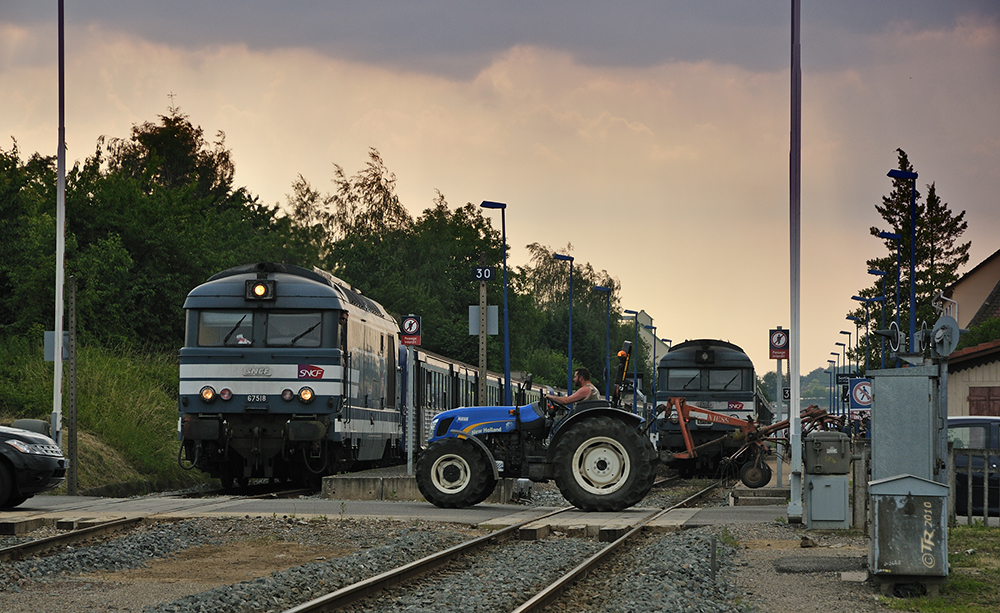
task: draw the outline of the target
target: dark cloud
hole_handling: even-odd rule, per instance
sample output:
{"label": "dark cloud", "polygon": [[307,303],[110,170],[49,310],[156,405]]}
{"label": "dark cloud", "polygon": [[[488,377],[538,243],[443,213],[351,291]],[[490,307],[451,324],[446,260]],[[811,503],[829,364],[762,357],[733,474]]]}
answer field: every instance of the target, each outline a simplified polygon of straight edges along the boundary
{"label": "dark cloud", "polygon": [[[375,0],[355,1],[305,0],[181,0],[137,2],[133,0],[83,0],[66,4],[67,21],[77,24],[99,24],[159,42],[190,47],[240,43],[259,50],[302,46],[342,58],[412,70],[461,77],[474,75],[492,56],[515,45],[532,45],[567,52],[583,63],[601,66],[648,66],[670,61],[714,61],[756,70],[782,70],[788,65],[790,1],[734,0],[713,3],[702,0],[642,0],[613,2],[606,0],[557,0],[542,2],[519,0]],[[894,21],[907,20],[919,28],[951,27],[961,13],[971,13],[995,20],[1000,10],[997,0],[840,0],[836,2],[803,0],[803,58],[815,69],[863,60],[857,48],[842,42],[859,34],[875,34]],[[15,0],[0,18],[15,21],[55,20],[55,5],[28,0]]]}

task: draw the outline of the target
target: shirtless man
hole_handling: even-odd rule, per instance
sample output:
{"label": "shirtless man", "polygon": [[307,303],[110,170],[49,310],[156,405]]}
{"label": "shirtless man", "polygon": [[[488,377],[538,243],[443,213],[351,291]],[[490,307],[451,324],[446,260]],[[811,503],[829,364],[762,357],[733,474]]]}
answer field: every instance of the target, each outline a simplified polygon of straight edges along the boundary
{"label": "shirtless man", "polygon": [[601,396],[598,390],[590,381],[590,373],[588,369],[581,367],[574,372],[574,384],[579,387],[574,393],[566,397],[546,395],[547,399],[555,403],[563,405],[568,405],[580,401],[600,400]]}

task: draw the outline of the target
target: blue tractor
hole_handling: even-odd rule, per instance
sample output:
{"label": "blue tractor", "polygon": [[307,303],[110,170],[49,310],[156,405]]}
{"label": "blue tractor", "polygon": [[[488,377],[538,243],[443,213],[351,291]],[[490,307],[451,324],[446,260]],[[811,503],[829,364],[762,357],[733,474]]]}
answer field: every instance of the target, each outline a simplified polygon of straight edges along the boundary
{"label": "blue tractor", "polygon": [[656,453],[650,440],[638,431],[643,418],[618,408],[631,352],[631,343],[627,342],[620,353],[614,396],[610,401],[578,402],[571,411],[542,399],[534,403],[515,407],[499,406],[463,407],[440,413],[432,422],[430,442],[417,461],[417,485],[426,499],[438,507],[459,508],[478,504],[490,496],[500,478],[526,478],[536,482],[555,481],[563,496],[574,506],[587,511],[617,511],[630,507],[642,499],[651,489],[655,476]]}

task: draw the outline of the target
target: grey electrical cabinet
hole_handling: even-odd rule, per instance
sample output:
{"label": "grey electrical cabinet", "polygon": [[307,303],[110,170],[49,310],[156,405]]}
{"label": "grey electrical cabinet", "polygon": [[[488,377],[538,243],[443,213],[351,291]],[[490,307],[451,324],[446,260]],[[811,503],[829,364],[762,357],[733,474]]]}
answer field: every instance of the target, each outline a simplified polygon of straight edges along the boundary
{"label": "grey electrical cabinet", "polygon": [[947,540],[947,504],[949,487],[933,481],[911,475],[899,475],[890,478],[869,482],[874,521],[872,541],[869,553],[870,571],[878,582],[891,584],[912,582],[932,583],[948,575]]}

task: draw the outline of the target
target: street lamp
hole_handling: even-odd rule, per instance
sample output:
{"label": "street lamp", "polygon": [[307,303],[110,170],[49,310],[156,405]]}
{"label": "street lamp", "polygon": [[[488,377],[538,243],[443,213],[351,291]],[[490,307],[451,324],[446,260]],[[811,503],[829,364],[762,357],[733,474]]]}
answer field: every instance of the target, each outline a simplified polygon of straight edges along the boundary
{"label": "street lamp", "polygon": [[840,354],[837,352],[831,352],[830,355],[836,356],[836,362],[834,382],[834,403],[835,409],[834,414],[839,413],[840,396],[838,387],[839,385],[836,379],[837,375],[839,375],[840,359]]}
{"label": "street lamp", "polygon": [[488,209],[497,209],[501,210],[503,254],[503,286],[504,304],[503,314],[504,320],[504,400],[505,406],[513,406],[510,367],[509,313],[508,306],[507,254],[507,246],[505,234],[505,215],[506,203],[483,201],[480,207]]}
{"label": "street lamp", "polygon": [[[885,329],[885,278],[886,274],[884,271],[873,269],[868,269],[869,274],[877,277],[881,277],[882,283],[882,302],[880,307],[881,319],[881,325],[880,329]],[[879,338],[881,341],[880,348],[881,368],[885,370],[885,354],[884,350],[885,346],[885,337],[883,336]]]}
{"label": "street lamp", "polygon": [[633,383],[632,387],[633,391],[632,408],[633,414],[637,413],[637,374],[638,338],[638,313],[637,311],[625,309],[624,313],[632,316],[635,324],[635,335],[633,349]]}
{"label": "street lamp", "polygon": [[834,389],[833,370],[834,360],[828,360],[828,364],[830,369],[823,372],[830,374],[830,382],[828,402],[828,406],[832,413],[833,407],[833,397]]}
{"label": "street lamp", "polygon": [[866,364],[865,373],[867,374],[869,365],[870,343],[870,323],[869,310],[868,306],[870,302],[882,302],[884,298],[880,297],[866,298],[858,296],[852,296],[852,300],[853,300],[865,303],[866,323]]}
{"label": "street lamp", "polygon": [[[877,235],[881,238],[895,241],[896,245],[896,273],[895,312],[895,321],[898,330],[899,328],[899,307],[900,303],[899,298],[900,280],[901,236],[896,233],[882,231]],[[896,367],[899,367],[900,363],[898,356],[896,362]],[[884,302],[883,307],[884,310]]]}
{"label": "street lamp", "polygon": [[604,374],[605,384],[605,399],[610,398],[610,309],[611,289],[604,286],[594,286],[592,289],[606,294],[607,304],[606,329],[606,362]]}
{"label": "street lamp", "polygon": [[572,342],[572,314],[573,292],[573,265],[574,257],[560,254],[553,254],[554,259],[562,261],[567,261],[570,263],[569,284],[569,312],[568,335],[568,363],[567,394],[573,393]]}
{"label": "street lamp", "polygon": [[653,353],[652,358],[652,365],[651,388],[650,394],[652,397],[652,403],[655,408],[656,404],[656,375],[657,371],[656,354],[656,347],[657,343],[656,332],[656,326],[650,325],[644,325],[644,328],[651,331],[653,337],[652,348]]}
{"label": "street lamp", "polygon": [[912,345],[916,329],[915,290],[916,283],[915,274],[916,215],[916,206],[915,202],[916,192],[916,180],[918,177],[918,173],[896,169],[892,169],[887,174],[888,177],[901,180],[911,180],[910,224],[911,228],[910,281],[910,329],[909,344]]}
{"label": "street lamp", "polygon": [[[859,333],[860,325],[860,319],[856,317],[848,315],[846,319],[854,322],[856,327],[855,336],[854,335],[855,340],[854,345],[856,350],[860,352],[860,331]],[[858,363],[858,368],[860,365]]]}
{"label": "street lamp", "polygon": [[[848,331],[840,331],[840,334],[848,336],[848,349],[847,360],[846,362],[848,366],[850,365],[849,354],[851,342],[851,333]],[[855,345],[856,349],[858,347],[859,343],[856,342]]]}

